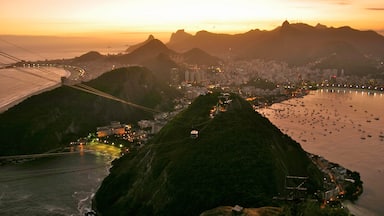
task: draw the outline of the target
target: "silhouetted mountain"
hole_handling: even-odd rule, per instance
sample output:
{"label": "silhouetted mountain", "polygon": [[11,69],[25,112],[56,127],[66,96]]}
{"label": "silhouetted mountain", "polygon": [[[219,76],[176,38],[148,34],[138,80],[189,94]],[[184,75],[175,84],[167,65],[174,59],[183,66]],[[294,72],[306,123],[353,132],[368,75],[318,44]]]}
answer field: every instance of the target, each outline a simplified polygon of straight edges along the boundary
{"label": "silhouetted mountain", "polygon": [[170,74],[171,68],[177,67],[176,63],[172,61],[170,56],[174,55],[175,52],[167,48],[161,41],[157,39],[153,39],[136,48],[135,50],[130,53],[118,56],[111,56],[109,61],[116,62],[119,64],[133,64],[142,65],[155,72],[155,76],[160,80],[164,82],[168,82],[170,78]]}
{"label": "silhouetted mountain", "polygon": [[185,40],[189,40],[189,39],[193,38],[193,35],[190,34],[185,32],[184,29],[180,29],[182,30],[177,30],[177,32],[176,33],[172,33],[170,40],[174,44],[178,44],[182,45],[183,44]]}
{"label": "silhouetted mountain", "polygon": [[87,53],[80,56],[81,57],[76,57],[72,60],[75,62],[93,61],[97,61],[103,58],[104,56],[102,55],[98,52],[95,51],[91,51]]}
{"label": "silhouetted mountain", "polygon": [[89,80],[89,77],[94,78],[111,69],[112,68],[125,67],[131,65],[139,65],[145,67],[154,72],[155,75],[158,80],[165,83],[170,81],[169,80],[171,68],[177,67],[177,64],[172,60],[172,56],[177,55],[177,53],[167,48],[162,42],[157,39],[154,39],[151,35],[147,40],[134,46],[136,48],[131,52],[126,54],[112,55],[105,56],[95,52],[90,52],[78,57],[72,59],[51,61],[52,63],[67,64],[84,68],[86,72],[84,80]]}
{"label": "silhouetted mountain", "polygon": [[[67,86],[62,87],[31,97],[0,115],[0,135],[2,139],[0,146],[0,155],[12,155],[17,154],[40,153],[65,145],[96,130],[96,127],[106,125],[115,120],[128,123],[152,117],[152,113],[139,109],[108,99],[71,88]],[[108,72],[96,79],[85,83],[85,84],[125,100],[148,107],[162,110],[167,109],[176,94],[176,92],[157,80],[152,72],[146,69],[139,67],[132,67],[128,68],[123,68]]]}
{"label": "silhouetted mountain", "polygon": [[159,40],[158,39],[154,39],[149,41],[141,46],[137,47],[133,52],[126,54],[118,56],[116,56],[110,57],[114,60],[126,63],[135,64],[141,64],[149,60],[157,57],[161,54],[165,54],[170,55],[175,54],[175,52],[171,50]]}
{"label": "silhouetted mountain", "polygon": [[[322,185],[322,174],[309,159],[300,145],[282,133],[265,118],[253,110],[250,104],[243,99],[236,95],[231,95],[227,111],[217,114],[212,120],[209,116],[209,112],[217,103],[219,94],[215,93],[199,97],[190,105],[188,109],[182,112],[161,129],[151,142],[139,150],[126,155],[113,163],[110,174],[103,182],[95,197],[93,204],[102,215],[198,215],[206,210],[221,206],[233,206],[237,204],[248,207],[256,207],[272,205],[272,197],[284,193],[284,182],[287,175],[309,176],[309,180],[306,185],[310,191],[314,191]],[[190,133],[192,129],[199,130],[198,138],[191,138]]]}
{"label": "silhouetted mountain", "polygon": [[[222,34],[211,33],[206,31],[201,31],[197,32],[195,36],[182,36],[188,34],[183,31],[176,31],[171,38],[167,46],[174,50],[178,52],[185,52],[194,48],[199,48],[207,52],[212,55],[220,57],[226,57],[221,54],[226,54],[233,43],[234,38],[232,35]],[[177,38],[178,39],[175,41],[171,39]]]}
{"label": "silhouetted mountain", "polygon": [[[384,37],[373,31],[361,31],[346,27],[335,28],[326,26],[319,24],[315,27],[303,23],[291,24],[286,21],[279,27],[270,31],[253,30],[242,34],[217,34],[204,31],[197,32],[194,36],[181,38],[176,35],[181,34],[187,34],[183,32],[176,32],[167,45],[172,49],[181,52],[194,48],[199,48],[214,56],[237,59],[250,59],[259,58],[263,59],[285,61],[290,64],[301,65],[311,62],[320,62],[319,67],[323,67],[345,69],[346,73],[366,73],[357,68],[364,67],[371,72],[375,72],[375,64],[373,60],[376,58],[381,58],[384,54]],[[179,38],[175,42],[174,38]],[[345,47],[349,47],[347,52]]]}
{"label": "silhouetted mountain", "polygon": [[202,65],[218,65],[218,64],[220,61],[220,59],[211,55],[210,55],[204,51],[198,48],[194,48],[182,54],[179,56],[183,59],[182,60],[184,63]]}
{"label": "silhouetted mountain", "polygon": [[140,47],[146,44],[155,39],[156,38],[152,35],[149,35],[147,39],[146,41],[145,39],[145,41],[138,44],[133,45],[129,47],[126,51],[128,53],[130,53]]}

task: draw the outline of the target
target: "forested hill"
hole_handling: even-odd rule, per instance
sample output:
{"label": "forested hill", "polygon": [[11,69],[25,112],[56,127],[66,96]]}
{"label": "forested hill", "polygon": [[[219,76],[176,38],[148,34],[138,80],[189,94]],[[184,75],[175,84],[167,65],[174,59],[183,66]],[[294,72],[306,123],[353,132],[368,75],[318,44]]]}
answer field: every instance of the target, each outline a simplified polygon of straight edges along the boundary
{"label": "forested hill", "polygon": [[[0,115],[0,136],[2,140],[0,144],[0,155],[11,155],[20,154],[41,153],[51,149],[67,145],[70,141],[74,141],[80,137],[86,136],[89,132],[95,132],[97,127],[109,124],[112,121],[119,121],[127,123],[134,122],[147,118],[152,118],[152,113],[126,105],[122,103],[74,89],[67,86],[62,87],[34,96],[26,100]],[[106,73],[94,80],[85,83],[85,84],[124,100],[148,107],[163,110],[172,103],[172,99],[177,95],[176,91],[171,89],[163,83],[158,82],[154,74],[150,71],[141,67],[130,67],[117,69]]]}
{"label": "forested hill", "polygon": [[[96,195],[93,203],[95,208],[103,215],[198,215],[206,210],[221,206],[233,206],[237,204],[246,207],[256,207],[273,205],[272,197],[284,193],[284,182],[287,175],[309,176],[308,185],[309,193],[315,191],[322,184],[322,174],[307,157],[306,153],[300,145],[284,134],[264,117],[254,111],[248,102],[236,95],[231,95],[227,102],[219,106],[220,111],[211,119],[209,115],[210,110],[218,104],[220,94],[215,93],[198,97],[187,110],[183,111],[167,124],[153,139],[150,143],[136,152],[131,153],[114,162],[109,175],[102,184]],[[199,133],[197,138],[191,138],[190,131],[196,129]]]}

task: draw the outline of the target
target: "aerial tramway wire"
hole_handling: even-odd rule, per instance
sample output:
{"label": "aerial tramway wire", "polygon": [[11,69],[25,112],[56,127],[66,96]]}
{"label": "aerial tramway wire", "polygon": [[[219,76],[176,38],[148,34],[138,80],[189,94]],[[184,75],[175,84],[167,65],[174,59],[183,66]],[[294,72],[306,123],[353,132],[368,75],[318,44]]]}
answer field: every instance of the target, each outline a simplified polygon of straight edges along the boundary
{"label": "aerial tramway wire", "polygon": [[[34,76],[44,79],[49,80],[47,81],[57,82],[57,80],[50,79],[46,77],[33,73],[20,69],[22,68],[16,67],[15,68],[15,69],[28,74]],[[16,62],[24,61],[23,60],[19,58],[4,52],[0,51],[0,56],[2,56]],[[37,70],[39,70],[43,72],[47,73],[48,71],[42,69],[38,67]]]}
{"label": "aerial tramway wire", "polygon": [[35,52],[25,48],[13,43],[6,40],[2,38],[0,38],[0,42],[1,41],[5,43],[8,44],[17,48],[25,51],[34,55],[36,55],[43,58],[43,59],[47,59],[47,58],[38,53]]}
{"label": "aerial tramway wire", "polygon": [[58,169],[54,168],[50,169],[38,170],[23,173],[15,175],[9,175],[1,176],[0,179],[0,183],[9,182],[20,180],[23,180],[27,178],[33,178],[50,175],[57,175],[61,174],[78,172],[82,172],[90,170],[97,169],[105,167],[106,166],[101,165],[100,166],[96,166],[81,168],[64,168]]}
{"label": "aerial tramway wire", "polygon": [[[80,84],[72,85],[66,85],[68,86],[78,90],[84,91],[88,93],[97,95],[106,98],[117,101],[124,104],[149,112],[154,113],[160,113],[160,111],[140,105],[121,99],[109,94],[81,83]],[[18,62],[23,61],[23,60],[19,58],[1,51],[0,50],[0,55],[4,57],[12,60]],[[56,80],[50,79],[46,77],[39,75],[23,70],[19,68],[15,68],[18,70],[31,75],[36,76],[40,78],[45,79],[49,81],[57,82]],[[43,72],[47,72],[47,71],[40,68],[36,68],[39,70]]]}
{"label": "aerial tramway wire", "polygon": [[[20,68],[15,67],[17,68],[16,69],[22,72],[38,77],[52,82],[58,82],[58,80],[51,79],[37,74],[30,72],[27,71]],[[41,71],[43,70],[37,69]]]}
{"label": "aerial tramway wire", "polygon": [[160,111],[150,108],[140,105],[124,100],[109,94],[91,87],[84,84],[78,84],[74,85],[68,85],[68,86],[73,88],[79,90],[92,94],[96,95],[109,99],[117,101],[122,103],[136,108],[141,109],[148,112],[155,113],[160,113]]}
{"label": "aerial tramway wire", "polygon": [[111,98],[112,99],[123,103],[134,107],[137,108],[150,112],[156,113],[160,113],[160,111],[150,108],[140,105],[134,103],[121,99],[109,94],[94,88],[86,85],[84,84],[78,84],[79,86],[91,91],[92,91],[99,94],[100,95],[106,96]]}
{"label": "aerial tramway wire", "polygon": [[16,62],[23,61],[23,60],[18,58],[14,56],[9,54],[2,51],[0,51],[0,56],[2,56],[11,60],[12,60]]}

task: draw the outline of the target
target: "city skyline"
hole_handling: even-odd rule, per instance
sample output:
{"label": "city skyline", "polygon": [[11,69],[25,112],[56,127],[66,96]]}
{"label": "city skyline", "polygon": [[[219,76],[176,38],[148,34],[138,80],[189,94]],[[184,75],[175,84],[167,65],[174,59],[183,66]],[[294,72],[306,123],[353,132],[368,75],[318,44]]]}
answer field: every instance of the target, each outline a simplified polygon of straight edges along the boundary
{"label": "city skyline", "polygon": [[171,0],[159,1],[140,1],[136,0],[130,1],[115,0],[111,1],[93,0],[76,1],[72,0],[64,1],[56,1],[40,0],[32,1],[19,0],[9,1],[1,0],[0,17],[2,24],[0,34],[5,35],[73,35],[82,36],[99,34],[105,36],[106,33],[147,32],[161,32],[166,33],[173,32],[179,29],[184,29],[189,32],[204,30],[215,32],[232,33],[239,33],[254,29],[270,30],[276,28],[285,20],[292,22],[301,22],[313,25],[319,23],[329,26],[338,27],[347,25],[360,30],[374,30],[384,35],[384,24],[380,21],[384,20],[384,4],[378,0],[370,0],[366,1],[358,0],[313,0],[309,1],[299,0],[252,1],[246,0],[235,1],[177,1]]}

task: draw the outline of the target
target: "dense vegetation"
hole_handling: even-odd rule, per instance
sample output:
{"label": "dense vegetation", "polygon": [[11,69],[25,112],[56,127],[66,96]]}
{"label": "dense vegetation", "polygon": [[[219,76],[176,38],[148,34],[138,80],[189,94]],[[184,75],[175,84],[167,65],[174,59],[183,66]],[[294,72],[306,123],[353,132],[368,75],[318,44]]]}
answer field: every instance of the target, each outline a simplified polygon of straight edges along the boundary
{"label": "dense vegetation", "polygon": [[346,192],[344,196],[345,199],[353,201],[356,201],[358,198],[363,192],[363,183],[360,178],[360,174],[357,172],[348,170],[347,172],[348,176],[351,176],[351,178],[353,181],[346,184],[345,189]]}
{"label": "dense vegetation", "polygon": [[[119,121],[128,123],[147,118],[152,118],[152,114],[142,110],[108,99],[71,88],[66,85],[30,98],[0,115],[0,136],[2,140],[0,146],[0,155],[9,155],[35,153],[39,153],[68,144],[69,142],[96,130],[96,127],[106,125],[113,121]],[[129,68],[122,68],[106,73],[98,78],[85,84],[128,101],[152,108],[161,109],[167,109],[171,100],[177,93],[157,82],[152,72],[140,67],[131,67]]]}
{"label": "dense vegetation", "polygon": [[[103,182],[94,199],[94,207],[103,215],[198,215],[206,210],[221,206],[233,206],[237,204],[247,207],[257,207],[275,204],[271,197],[284,193],[284,181],[286,175],[309,176],[308,185],[309,193],[313,192],[320,187],[322,179],[322,173],[314,166],[298,143],[283,134],[265,118],[253,111],[249,103],[235,95],[231,96],[232,101],[225,112],[220,113],[212,119],[209,118],[209,111],[218,101],[218,93],[198,97],[188,109],[182,112],[166,125],[153,139],[150,143],[136,152],[129,154],[114,162],[110,174]],[[190,132],[193,128],[199,131],[199,136],[195,139],[190,138]]]}

